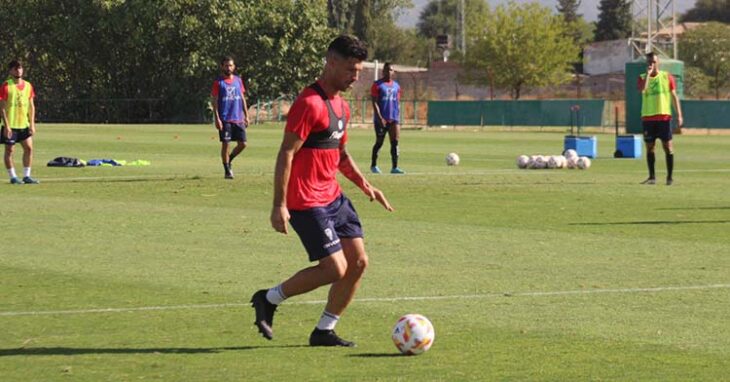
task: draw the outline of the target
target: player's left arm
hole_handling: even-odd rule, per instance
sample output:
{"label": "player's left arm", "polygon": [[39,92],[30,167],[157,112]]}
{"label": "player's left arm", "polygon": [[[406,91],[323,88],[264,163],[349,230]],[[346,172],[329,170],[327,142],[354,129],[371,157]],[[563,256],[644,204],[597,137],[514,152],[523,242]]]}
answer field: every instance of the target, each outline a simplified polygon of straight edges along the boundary
{"label": "player's left arm", "polygon": [[36,114],[34,101],[34,97],[31,97],[29,101],[29,109],[28,114],[29,112],[28,118],[29,116],[30,132],[31,136],[35,134],[36,130],[35,125],[35,114]]}
{"label": "player's left arm", "polygon": [[245,87],[243,83],[243,80],[241,80],[241,86],[242,92],[241,92],[243,104],[243,108],[244,122],[246,127],[248,127],[249,123],[248,108],[246,99],[245,94]]}
{"label": "player's left arm", "polygon": [[348,152],[344,144],[340,149],[340,161],[338,167],[342,174],[356,185],[369,197],[370,201],[377,200],[387,211],[393,211],[393,208],[388,201],[383,192],[371,185],[365,178]]}
{"label": "player's left arm", "polygon": [[[680,102],[678,97],[676,93],[675,86],[672,86],[671,91],[671,93],[676,113],[677,113],[678,123],[678,127],[682,127],[683,125],[683,115]],[[671,84],[674,85],[674,78],[670,76]]]}

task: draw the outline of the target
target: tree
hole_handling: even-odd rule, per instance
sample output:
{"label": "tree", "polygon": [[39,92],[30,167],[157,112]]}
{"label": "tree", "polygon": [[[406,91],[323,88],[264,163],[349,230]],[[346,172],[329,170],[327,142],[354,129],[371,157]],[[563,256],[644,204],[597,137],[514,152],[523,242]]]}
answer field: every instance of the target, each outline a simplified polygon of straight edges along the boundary
{"label": "tree", "polygon": [[698,22],[715,21],[727,23],[730,23],[730,0],[696,0],[694,7],[687,11],[681,18],[682,22]]}
{"label": "tree", "polygon": [[621,39],[629,37],[631,33],[632,16],[631,9],[631,2],[628,0],[601,0],[599,4],[599,14],[595,32],[595,41],[601,41]]}
{"label": "tree", "polygon": [[582,1],[583,0],[558,0],[557,10],[563,17],[563,18],[567,23],[571,23],[576,21],[583,16],[578,13],[578,9]]}
{"label": "tree", "polygon": [[[720,91],[730,85],[730,26],[716,22],[711,22],[685,33],[682,38],[680,58],[690,66],[698,68],[707,78],[709,88],[714,91],[716,100],[720,98]],[[702,76],[695,76],[702,81]]]}
{"label": "tree", "polygon": [[499,5],[479,33],[475,35],[467,52],[465,66],[470,72],[467,81],[484,83],[487,73],[492,73],[494,84],[499,87],[509,88],[513,99],[520,99],[521,91],[526,87],[534,87],[556,85],[570,80],[570,65],[578,53],[578,48],[565,33],[566,25],[561,16],[554,15],[551,10],[536,3],[519,4],[511,2],[506,5]]}
{"label": "tree", "polygon": [[[430,0],[421,12],[417,26],[418,33],[422,36],[432,39],[439,35],[447,34],[453,37],[458,35],[457,25],[459,6],[460,0]],[[465,0],[466,18],[465,22],[467,31],[468,29],[475,27],[476,22],[474,21],[489,13],[489,8],[487,4],[484,0]]]}

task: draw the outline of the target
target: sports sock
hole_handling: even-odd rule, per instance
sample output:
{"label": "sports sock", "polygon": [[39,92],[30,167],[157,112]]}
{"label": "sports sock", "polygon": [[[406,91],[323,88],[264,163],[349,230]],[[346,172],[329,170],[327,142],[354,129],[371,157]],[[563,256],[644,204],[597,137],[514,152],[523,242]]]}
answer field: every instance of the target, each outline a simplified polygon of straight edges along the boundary
{"label": "sports sock", "polygon": [[31,173],[31,167],[24,167],[24,177],[30,177]]}
{"label": "sports sock", "polygon": [[230,164],[228,163],[223,163],[224,170],[226,174],[230,173]]}
{"label": "sports sock", "polygon": [[384,136],[382,137],[376,137],[376,141],[372,149],[371,162],[371,167],[373,167],[377,166],[377,163],[378,153],[382,146],[384,141]]}
{"label": "sports sock", "polygon": [[340,317],[336,315],[330,313],[326,311],[323,311],[322,315],[317,325],[316,324],[317,329],[324,330],[333,330],[338,322]]}
{"label": "sports sock", "polygon": [[269,302],[275,305],[278,305],[282,303],[287,297],[283,293],[281,284],[278,285],[268,290],[266,294],[266,297]]}
{"label": "sports sock", "polygon": [[674,156],[673,152],[671,152],[665,154],[666,161],[667,167],[667,179],[672,179],[673,170],[674,164]]}
{"label": "sports sock", "polygon": [[653,152],[648,152],[647,155],[647,162],[649,173],[649,178],[655,178],[655,153]]}
{"label": "sports sock", "polygon": [[391,148],[390,152],[392,161],[392,168],[397,168],[398,166],[399,152],[399,145],[398,147],[399,141],[397,140],[391,140]]}
{"label": "sports sock", "polygon": [[239,153],[231,153],[229,156],[229,166],[230,164]]}
{"label": "sports sock", "polygon": [[8,174],[11,179],[17,177],[16,173],[15,168],[11,168],[7,170]]}

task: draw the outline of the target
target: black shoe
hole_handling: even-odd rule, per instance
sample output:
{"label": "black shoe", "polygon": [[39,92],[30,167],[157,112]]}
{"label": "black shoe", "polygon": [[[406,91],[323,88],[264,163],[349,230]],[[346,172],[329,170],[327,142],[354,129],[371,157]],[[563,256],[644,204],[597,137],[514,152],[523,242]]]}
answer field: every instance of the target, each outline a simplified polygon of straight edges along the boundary
{"label": "black shoe", "polygon": [[668,178],[666,181],[666,185],[669,186],[673,184],[673,180],[672,178]]}
{"label": "black shoe", "polygon": [[255,292],[251,299],[252,306],[255,310],[255,314],[256,318],[254,323],[258,328],[258,330],[266,339],[271,340],[273,337],[273,329],[272,331],[274,313],[278,306],[271,303],[266,299],[267,290],[263,289]]}
{"label": "black shoe", "polygon": [[652,177],[648,178],[642,182],[640,183],[643,185],[655,185],[656,183],[656,182],[655,178],[650,178]]}
{"label": "black shoe", "polygon": [[341,338],[332,330],[322,330],[315,328],[311,334],[309,341],[311,346],[333,346],[352,347],[356,346],[354,342],[347,341]]}

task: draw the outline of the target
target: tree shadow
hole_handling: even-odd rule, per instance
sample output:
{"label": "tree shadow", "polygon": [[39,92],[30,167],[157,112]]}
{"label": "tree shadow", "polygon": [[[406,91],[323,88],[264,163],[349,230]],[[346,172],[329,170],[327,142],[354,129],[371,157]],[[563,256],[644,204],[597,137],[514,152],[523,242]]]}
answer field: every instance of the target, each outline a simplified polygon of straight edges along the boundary
{"label": "tree shadow", "polygon": [[19,356],[68,356],[94,354],[110,354],[114,355],[137,354],[213,354],[231,351],[242,351],[271,348],[294,348],[305,347],[310,348],[306,345],[277,345],[275,346],[246,346],[224,347],[196,348],[188,348],[184,347],[174,348],[83,348],[61,347],[36,347],[24,348],[0,349],[0,357]]}
{"label": "tree shadow", "polygon": [[730,223],[730,220],[699,220],[695,221],[645,221],[623,222],[596,222],[574,223],[569,223],[568,225],[586,226],[621,225],[669,225],[692,224],[717,224]]}

